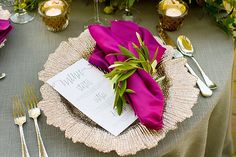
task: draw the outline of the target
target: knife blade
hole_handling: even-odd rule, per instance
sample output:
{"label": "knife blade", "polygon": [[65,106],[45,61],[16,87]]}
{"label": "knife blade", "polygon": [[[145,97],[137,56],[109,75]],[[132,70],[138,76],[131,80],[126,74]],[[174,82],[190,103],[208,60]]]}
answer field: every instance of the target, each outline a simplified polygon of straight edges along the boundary
{"label": "knife blade", "polygon": [[[197,78],[197,83],[196,81],[198,88],[199,88],[202,95],[202,96],[206,97],[210,97],[213,93],[211,89],[201,80],[190,66],[187,62],[185,65],[189,72],[191,74]],[[161,28],[158,28],[157,26],[157,30],[159,35],[166,45],[169,45],[173,47],[176,51],[174,53],[173,57],[176,58],[181,58],[183,57],[182,53],[177,50],[177,45],[175,43],[165,31]]]}
{"label": "knife blade", "polygon": [[170,37],[162,28],[157,26],[157,31],[162,40],[164,41],[166,45],[170,45],[171,46],[175,49],[177,49],[177,47],[175,43]]}

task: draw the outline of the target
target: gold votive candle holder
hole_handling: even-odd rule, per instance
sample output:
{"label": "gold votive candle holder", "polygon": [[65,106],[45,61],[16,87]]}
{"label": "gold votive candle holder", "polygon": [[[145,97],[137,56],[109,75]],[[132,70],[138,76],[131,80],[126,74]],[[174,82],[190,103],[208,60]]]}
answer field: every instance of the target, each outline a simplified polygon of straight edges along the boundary
{"label": "gold votive candle holder", "polygon": [[68,26],[69,22],[68,14],[69,12],[69,6],[67,2],[63,0],[47,0],[49,1],[44,1],[39,4],[38,11],[42,18],[42,19],[46,26],[49,31],[56,32],[64,30]]}
{"label": "gold votive candle holder", "polygon": [[161,26],[164,30],[171,31],[175,31],[179,29],[183,24],[184,18],[187,16],[188,12],[188,6],[185,2],[178,0],[163,0],[159,2],[158,7],[158,12],[160,24],[160,28]]}

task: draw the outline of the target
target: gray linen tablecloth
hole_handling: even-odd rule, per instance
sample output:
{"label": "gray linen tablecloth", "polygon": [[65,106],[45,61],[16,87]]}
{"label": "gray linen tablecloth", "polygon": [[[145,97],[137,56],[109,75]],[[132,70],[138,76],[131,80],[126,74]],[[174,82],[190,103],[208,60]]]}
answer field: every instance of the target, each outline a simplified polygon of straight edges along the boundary
{"label": "gray linen tablecloth", "polygon": [[[232,145],[229,126],[231,110],[230,102],[231,84],[231,79],[233,60],[233,44],[232,39],[225,34],[216,24],[214,20],[206,14],[200,19],[203,13],[201,9],[197,8],[192,8],[182,28],[178,31],[169,34],[176,40],[177,35],[184,34],[192,40],[196,52],[195,56],[211,79],[218,85],[218,89],[214,91],[214,95],[210,98],[204,98],[200,96],[198,102],[193,109],[193,116],[182,123],[178,125],[178,129],[169,132],[164,140],[159,143],[158,146],[149,150],[144,150],[136,154],[137,157],[157,157],[161,156],[170,157],[214,157],[229,156],[232,152]],[[66,40],[70,37],[76,37],[82,32],[84,23],[93,15],[93,11],[92,4],[87,6],[86,1],[76,0],[71,4],[70,24],[64,32],[54,33],[47,31],[38,14],[35,20],[30,23],[23,25],[14,25],[15,29],[9,37],[4,48],[0,49],[0,72],[7,72],[7,77],[0,81],[0,157],[17,157],[21,156],[21,149],[18,128],[13,124],[11,98],[15,95],[22,95],[25,83],[34,83],[38,91],[42,83],[38,81],[37,74],[42,69],[45,62],[50,54],[57,48],[61,41]],[[47,125],[45,116],[39,117],[39,124],[41,132],[49,157],[112,157],[117,156],[115,152],[104,154],[86,146],[78,143],[74,144],[71,140],[65,139],[64,134],[59,129]],[[155,34],[155,25],[157,24],[156,1],[152,0],[147,2],[141,1],[137,6],[141,13],[142,20],[140,24],[148,28]],[[28,118],[24,128],[26,141],[29,147],[29,151],[32,157],[38,156],[37,144],[34,126],[32,120]],[[196,67],[190,59],[189,62],[196,71]],[[116,16],[106,16],[111,19]]]}

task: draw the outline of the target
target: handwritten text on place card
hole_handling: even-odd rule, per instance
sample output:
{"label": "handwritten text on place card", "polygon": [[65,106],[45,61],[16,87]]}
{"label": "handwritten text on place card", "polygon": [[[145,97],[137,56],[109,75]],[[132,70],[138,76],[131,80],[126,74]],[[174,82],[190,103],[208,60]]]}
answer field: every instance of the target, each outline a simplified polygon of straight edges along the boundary
{"label": "handwritten text on place card", "polygon": [[115,96],[110,80],[104,77],[103,73],[94,67],[83,58],[63,71],[59,73],[47,81],[47,82],[64,97],[77,108],[87,116],[99,125],[112,134],[116,136],[118,135],[133,123],[137,118],[129,105],[126,105],[121,115],[119,116],[116,111],[113,107]]}

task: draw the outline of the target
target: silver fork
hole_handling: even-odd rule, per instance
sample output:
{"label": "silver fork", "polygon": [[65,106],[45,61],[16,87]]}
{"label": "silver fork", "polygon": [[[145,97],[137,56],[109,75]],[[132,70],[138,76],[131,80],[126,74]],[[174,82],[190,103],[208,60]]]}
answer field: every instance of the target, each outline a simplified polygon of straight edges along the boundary
{"label": "silver fork", "polygon": [[35,127],[37,138],[39,153],[39,157],[48,157],[48,155],[46,151],[45,146],[44,146],[40,131],[38,124],[37,119],[40,115],[41,114],[40,110],[37,106],[38,100],[34,89],[33,86],[29,85],[25,87],[24,97],[25,99],[25,103],[28,109],[29,118],[30,116],[34,121]]}
{"label": "silver fork", "polygon": [[27,146],[25,140],[23,129],[23,125],[26,121],[26,116],[25,111],[21,102],[19,98],[20,97],[15,96],[15,98],[14,96],[12,100],[13,106],[13,116],[15,124],[19,126],[20,135],[21,143],[22,153],[22,157],[30,157]]}

